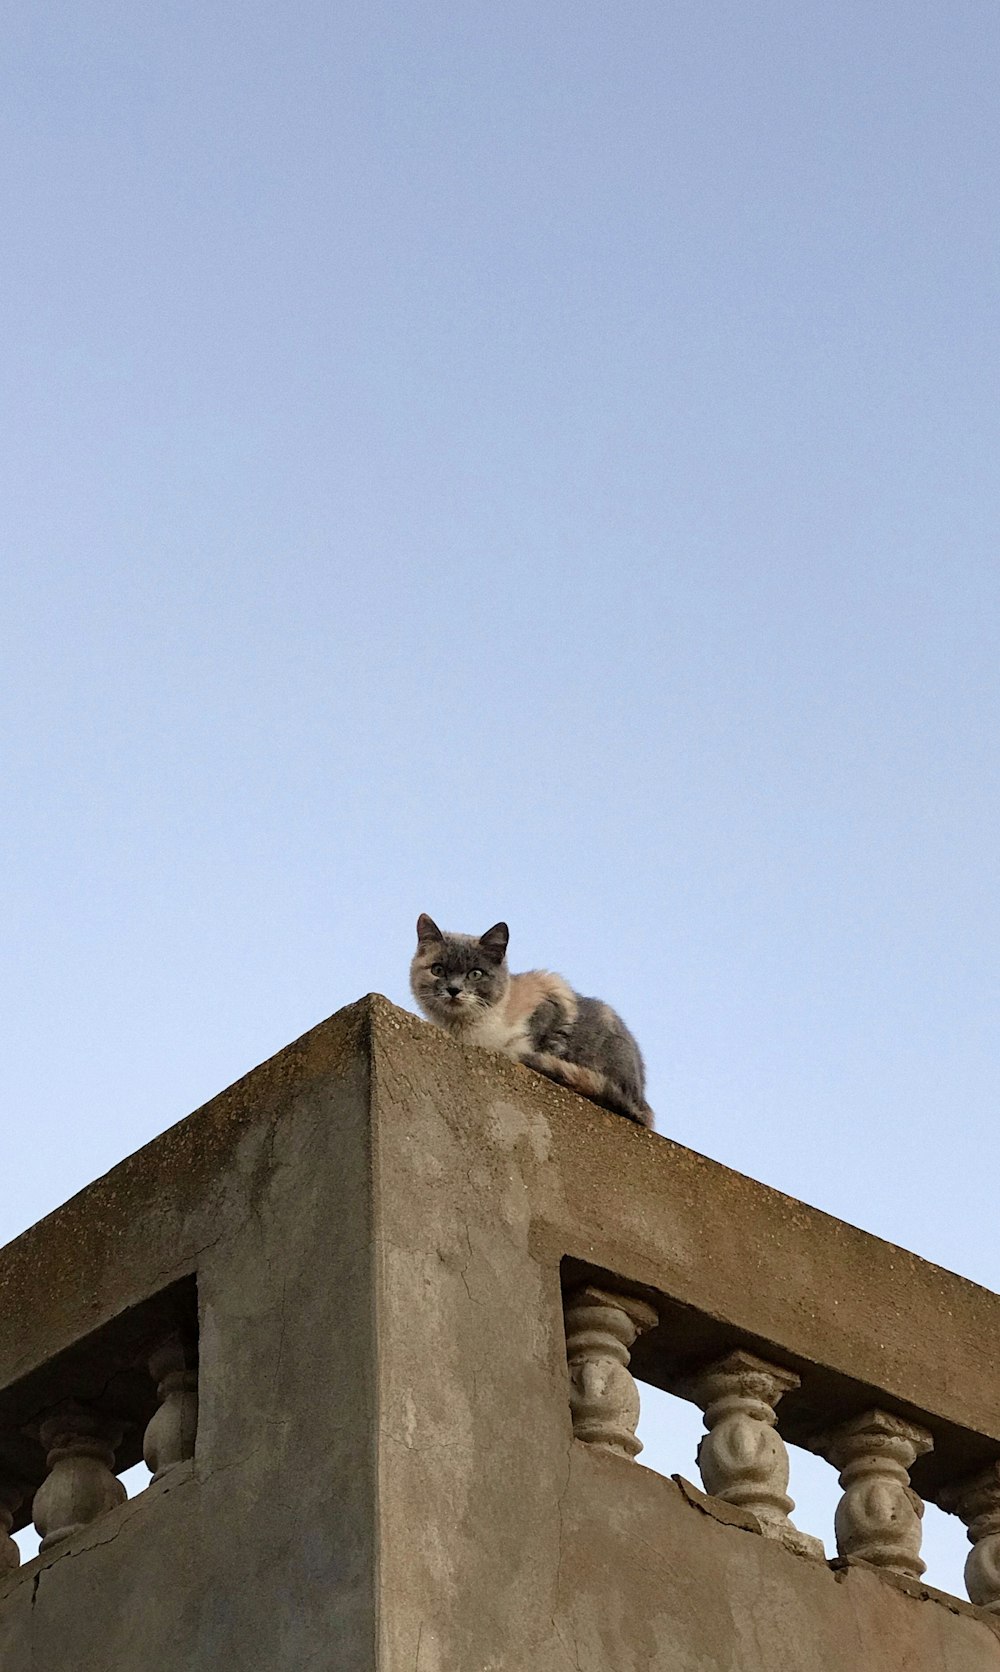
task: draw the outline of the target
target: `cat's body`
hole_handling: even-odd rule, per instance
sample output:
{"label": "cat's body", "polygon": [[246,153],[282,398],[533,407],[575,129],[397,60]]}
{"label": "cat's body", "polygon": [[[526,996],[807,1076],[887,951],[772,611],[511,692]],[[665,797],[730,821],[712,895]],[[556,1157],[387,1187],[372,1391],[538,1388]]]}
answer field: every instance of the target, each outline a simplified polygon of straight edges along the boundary
{"label": "cat's body", "polygon": [[508,927],[501,922],[480,937],[442,932],[428,916],[422,914],[417,924],[418,944],[411,966],[411,990],[424,1015],[459,1041],[504,1053],[639,1124],[652,1125],[652,1115],[644,1096],[644,1067],[638,1045],[618,1014],[602,1001],[578,995],[561,976],[543,970],[511,975],[506,962]]}

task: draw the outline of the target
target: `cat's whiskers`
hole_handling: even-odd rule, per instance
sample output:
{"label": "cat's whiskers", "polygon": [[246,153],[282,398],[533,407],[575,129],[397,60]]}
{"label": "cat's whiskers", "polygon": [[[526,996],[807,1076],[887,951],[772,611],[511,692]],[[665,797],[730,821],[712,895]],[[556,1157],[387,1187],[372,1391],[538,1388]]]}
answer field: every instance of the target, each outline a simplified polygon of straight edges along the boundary
{"label": "cat's whiskers", "polygon": [[637,1044],[617,1012],[601,1000],[581,996],[560,976],[542,969],[511,975],[505,958],[509,935],[506,923],[497,923],[481,937],[444,933],[423,913],[417,924],[418,946],[411,965],[411,989],[423,1012],[459,1042],[501,1052],[641,1125],[651,1124],[652,1115],[645,1101],[643,1061]]}

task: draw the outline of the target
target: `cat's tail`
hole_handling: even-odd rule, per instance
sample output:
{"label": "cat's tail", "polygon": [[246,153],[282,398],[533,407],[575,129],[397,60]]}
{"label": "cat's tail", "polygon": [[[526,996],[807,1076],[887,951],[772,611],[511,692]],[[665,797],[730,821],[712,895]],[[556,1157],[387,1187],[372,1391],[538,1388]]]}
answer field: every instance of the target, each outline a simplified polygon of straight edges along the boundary
{"label": "cat's tail", "polygon": [[523,1064],[597,1103],[601,1106],[640,1125],[651,1128],[653,1123],[653,1112],[646,1103],[633,1100],[616,1084],[600,1071],[572,1063],[551,1053],[536,1052],[526,1054],[519,1059]]}

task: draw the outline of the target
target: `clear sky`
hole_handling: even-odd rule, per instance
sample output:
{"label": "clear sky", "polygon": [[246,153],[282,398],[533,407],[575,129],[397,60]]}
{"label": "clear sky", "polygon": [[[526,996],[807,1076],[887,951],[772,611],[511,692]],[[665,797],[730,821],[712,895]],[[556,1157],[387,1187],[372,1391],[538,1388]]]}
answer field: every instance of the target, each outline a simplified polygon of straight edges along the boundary
{"label": "clear sky", "polygon": [[5,1239],[323,1016],[374,987],[402,1004],[417,912],[469,931],[508,919],[513,967],[546,964],[619,1007],[643,1043],[660,1131],[998,1288],[994,1152],[998,1099],[998,289],[1000,14],[992,0],[592,4],[123,3],[14,4],[6,10],[1,131],[5,257],[0,267],[3,756]]}

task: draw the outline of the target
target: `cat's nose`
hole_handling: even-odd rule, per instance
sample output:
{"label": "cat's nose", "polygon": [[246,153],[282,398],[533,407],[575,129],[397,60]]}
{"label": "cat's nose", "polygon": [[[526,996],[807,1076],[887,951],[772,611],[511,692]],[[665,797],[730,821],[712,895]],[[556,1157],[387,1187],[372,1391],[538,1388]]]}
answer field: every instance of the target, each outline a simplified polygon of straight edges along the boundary
{"label": "cat's nose", "polygon": [[458,985],[449,984],[446,989],[448,994],[453,997],[457,997],[461,991],[461,987]]}

